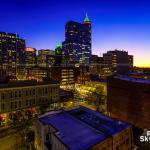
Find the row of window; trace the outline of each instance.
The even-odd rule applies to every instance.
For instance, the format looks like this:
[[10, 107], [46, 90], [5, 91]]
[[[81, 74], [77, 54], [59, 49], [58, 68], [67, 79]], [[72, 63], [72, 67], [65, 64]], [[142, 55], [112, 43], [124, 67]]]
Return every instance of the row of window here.
[[[12, 102], [11, 100], [10, 104], [10, 108], [11, 110], [19, 108], [23, 107], [22, 106], [22, 102], [20, 101], [16, 101]], [[25, 102], [26, 106], [31, 106], [35, 104], [35, 99], [29, 99], [31, 100], [26, 100], [26, 104]], [[6, 110], [8, 106], [8, 104], [2, 103], [1, 106], [2, 111]]]
[[[1, 106], [1, 110], [4, 111], [10, 110], [8, 111], [15, 109], [22, 108], [20, 107], [32, 106], [36, 104], [36, 100], [34, 99], [27, 99], [25, 102], [20, 100], [18, 101], [12, 101], [10, 102], [10, 107], [8, 108], [9, 103], [8, 105], [8, 103], [2, 103]], [[39, 100], [39, 104], [43, 104], [49, 102], [47, 101], [52, 102], [52, 100], [57, 100], [58, 98], [58, 96], [54, 95], [55, 96], [50, 96], [49, 100], [48, 98], [40, 98]]]
[[[7, 98], [18, 98], [22, 96], [34, 96], [36, 94], [36, 90], [34, 89], [30, 90], [22, 91], [16, 91], [8, 93], [6, 92], [7, 93], [2, 93], [0, 94], [1, 96], [2, 101], [3, 100]], [[42, 94], [42, 95], [50, 93], [54, 93], [58, 92], [58, 89], [56, 88], [44, 88], [37, 91], [38, 94]]]

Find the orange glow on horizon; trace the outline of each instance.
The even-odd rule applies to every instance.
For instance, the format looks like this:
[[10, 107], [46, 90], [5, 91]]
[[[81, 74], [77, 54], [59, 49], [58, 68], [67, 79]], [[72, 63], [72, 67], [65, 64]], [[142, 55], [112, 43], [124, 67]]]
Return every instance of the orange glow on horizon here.
[[150, 68], [150, 60], [146, 57], [137, 57], [139, 58], [135, 57], [134, 60], [134, 66], [138, 67], [149, 68]]

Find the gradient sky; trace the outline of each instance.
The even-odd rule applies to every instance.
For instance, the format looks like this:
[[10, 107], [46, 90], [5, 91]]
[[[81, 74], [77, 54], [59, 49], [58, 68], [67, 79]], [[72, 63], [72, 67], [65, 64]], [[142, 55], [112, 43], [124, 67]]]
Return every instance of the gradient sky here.
[[65, 23], [69, 20], [74, 20], [79, 22], [83, 22], [86, 12], [87, 12], [89, 17], [92, 22], [92, 53], [100, 55], [105, 52], [109, 50], [118, 49], [123, 49], [127, 51], [135, 57], [134, 64], [137, 66], [150, 66], [150, 1], [142, 0], [53, 0], [55, 1], [49, 0], [0, 0], [0, 31], [19, 33], [20, 37], [25, 38], [27, 46], [35, 47], [36, 49], [47, 48], [54, 49], [57, 44], [61, 43], [64, 39], [64, 27]]

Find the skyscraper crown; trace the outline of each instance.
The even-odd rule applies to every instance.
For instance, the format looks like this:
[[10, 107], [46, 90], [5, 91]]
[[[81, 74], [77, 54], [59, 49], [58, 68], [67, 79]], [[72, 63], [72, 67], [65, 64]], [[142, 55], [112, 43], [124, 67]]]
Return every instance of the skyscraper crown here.
[[84, 20], [84, 24], [91, 24], [91, 23], [87, 14], [86, 12], [86, 16]]

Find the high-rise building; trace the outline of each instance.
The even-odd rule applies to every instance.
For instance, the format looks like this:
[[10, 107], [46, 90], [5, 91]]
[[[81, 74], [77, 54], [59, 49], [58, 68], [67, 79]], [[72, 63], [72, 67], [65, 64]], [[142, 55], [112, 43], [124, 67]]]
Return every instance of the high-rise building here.
[[38, 63], [37, 62], [38, 66], [43, 67], [49, 67], [54, 65], [55, 59], [54, 60], [55, 51], [47, 49], [42, 49], [38, 51], [37, 61]]
[[35, 48], [27, 47], [25, 49], [25, 53], [24, 57], [25, 59], [25, 63], [26, 67], [31, 67], [35, 66], [36, 62], [36, 49]]
[[133, 66], [133, 55], [132, 57], [132, 61], [130, 55], [128, 55], [128, 52], [120, 50], [114, 50], [112, 51], [108, 51], [108, 52], [103, 54], [104, 63], [105, 67], [108, 67], [111, 71], [113, 73], [118, 73], [123, 74], [121, 73], [125, 74], [128, 73], [131, 66]]
[[71, 64], [75, 65], [73, 64], [89, 64], [89, 59], [91, 55], [91, 23], [87, 15], [83, 23], [79, 23], [74, 21], [70, 21], [66, 23], [65, 28], [65, 40], [62, 44], [62, 47], [65, 53], [65, 55], [68, 59], [69, 64], [73, 63]]
[[62, 45], [58, 44], [57, 46], [56, 44], [55, 53], [55, 61], [54, 65], [56, 66], [60, 66], [59, 67], [63, 65], [64, 64], [63, 60], [64, 61], [63, 57], [64, 59], [63, 55], [64, 57], [62, 49]]
[[6, 75], [16, 75], [16, 66], [22, 64], [23, 64], [24, 60], [23, 58], [25, 47], [25, 40], [21, 39], [18, 34], [8, 33], [4, 32], [0, 32], [0, 70], [2, 70], [6, 72]]

